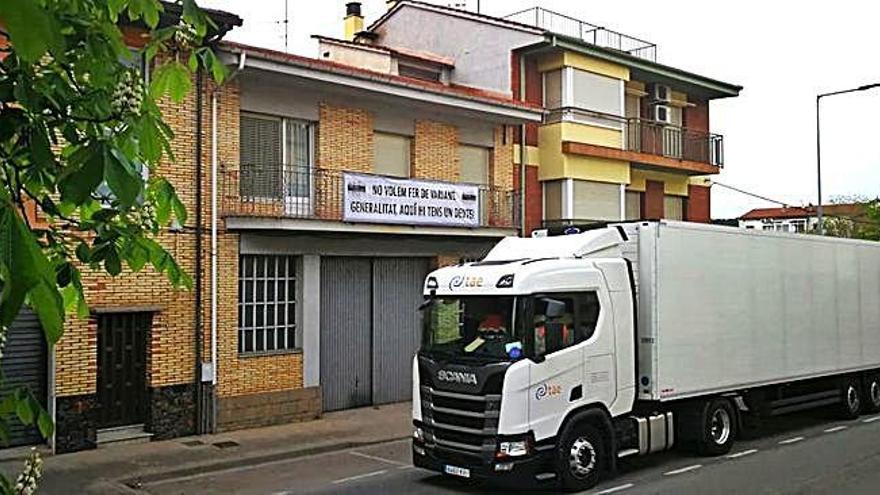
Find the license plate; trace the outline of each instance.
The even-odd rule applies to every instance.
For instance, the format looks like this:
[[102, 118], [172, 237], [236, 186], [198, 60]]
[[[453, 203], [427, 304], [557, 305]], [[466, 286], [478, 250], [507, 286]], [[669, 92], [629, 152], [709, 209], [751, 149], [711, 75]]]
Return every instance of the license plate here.
[[465, 468], [458, 467], [450, 465], [444, 465], [444, 472], [447, 474], [464, 478], [470, 478], [470, 470]]

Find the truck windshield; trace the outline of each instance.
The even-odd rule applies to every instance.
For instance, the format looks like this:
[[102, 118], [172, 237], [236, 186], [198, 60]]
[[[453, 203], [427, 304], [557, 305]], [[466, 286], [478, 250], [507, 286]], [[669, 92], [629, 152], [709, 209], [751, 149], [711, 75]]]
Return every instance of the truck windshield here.
[[517, 297], [483, 297], [469, 296], [467, 297], [439, 297], [433, 300], [425, 307], [423, 351], [449, 358], [465, 358], [497, 360], [516, 360], [525, 356], [525, 341], [515, 317]]

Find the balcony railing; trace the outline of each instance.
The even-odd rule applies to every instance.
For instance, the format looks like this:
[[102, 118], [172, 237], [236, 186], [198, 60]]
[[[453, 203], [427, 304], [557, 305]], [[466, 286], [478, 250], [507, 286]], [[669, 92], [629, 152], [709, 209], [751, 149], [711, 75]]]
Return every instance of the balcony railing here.
[[[224, 216], [262, 217], [307, 219], [344, 222], [345, 193], [344, 171], [277, 164], [243, 164], [234, 166], [223, 166], [221, 189], [222, 198], [221, 211]], [[479, 186], [480, 227], [491, 228], [513, 229], [519, 227], [519, 195], [516, 191], [486, 186]]]
[[572, 121], [619, 129], [624, 132], [623, 150], [631, 151], [709, 164], [718, 167], [723, 167], [723, 136], [673, 125], [640, 118], [629, 118], [573, 107], [565, 107], [549, 111], [547, 122]]
[[579, 20], [575, 18], [539, 7], [534, 7], [506, 16], [505, 19], [523, 24], [531, 25], [550, 32], [582, 40], [588, 43], [602, 47], [615, 49], [646, 60], [656, 61], [657, 46], [650, 42]]

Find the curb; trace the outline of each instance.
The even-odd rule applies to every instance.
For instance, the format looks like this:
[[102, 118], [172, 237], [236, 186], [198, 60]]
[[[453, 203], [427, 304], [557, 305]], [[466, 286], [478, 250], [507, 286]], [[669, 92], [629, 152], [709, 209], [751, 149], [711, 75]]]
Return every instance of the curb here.
[[273, 462], [291, 460], [297, 458], [389, 443], [409, 439], [409, 435], [372, 441], [356, 442], [349, 441], [311, 447], [290, 451], [278, 452], [273, 454], [252, 456], [226, 460], [220, 462], [197, 465], [185, 468], [156, 472], [143, 475], [116, 479], [115, 482], [136, 490], [146, 485], [215, 474], [223, 471], [234, 470], [241, 470]]

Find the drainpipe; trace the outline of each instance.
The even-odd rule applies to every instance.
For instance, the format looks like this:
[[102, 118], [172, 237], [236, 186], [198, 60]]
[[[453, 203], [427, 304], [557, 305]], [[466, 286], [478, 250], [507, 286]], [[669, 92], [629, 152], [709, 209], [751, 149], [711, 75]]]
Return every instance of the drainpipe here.
[[202, 422], [202, 402], [203, 398], [202, 381], [202, 303], [202, 233], [203, 229], [202, 220], [202, 129], [203, 83], [204, 75], [200, 66], [196, 72], [196, 125], [195, 160], [196, 175], [195, 218], [195, 307], [195, 322], [194, 326], [195, 338], [195, 385], [194, 390], [195, 408], [195, 431], [197, 435], [203, 433]]
[[[217, 92], [221, 86], [214, 89], [212, 93], [212, 115], [211, 120], [212, 124], [211, 179], [211, 249], [210, 253], [211, 261], [211, 282], [210, 295], [211, 319], [210, 323], [211, 337], [211, 381], [214, 392], [212, 396], [212, 406], [211, 432], [215, 430], [217, 413], [216, 400], [217, 370], [217, 341], [218, 273], [218, 171], [219, 167], [218, 152], [218, 103]], [[246, 52], [241, 52], [239, 58], [239, 62], [237, 67], [224, 82], [224, 84], [234, 79], [244, 68], [246, 60]]]
[[[526, 230], [527, 226], [526, 215], [526, 175], [527, 171], [526, 132], [526, 124], [522, 124], [520, 131], [520, 190], [521, 194], [520, 199], [520, 209], [521, 237], [528, 237]], [[526, 101], [525, 54], [521, 54], [519, 58], [520, 69], [519, 71], [520, 79], [519, 83], [520, 87], [520, 101]]]

